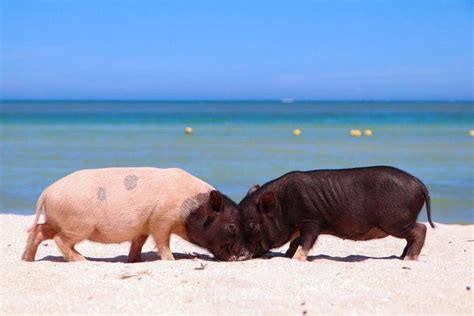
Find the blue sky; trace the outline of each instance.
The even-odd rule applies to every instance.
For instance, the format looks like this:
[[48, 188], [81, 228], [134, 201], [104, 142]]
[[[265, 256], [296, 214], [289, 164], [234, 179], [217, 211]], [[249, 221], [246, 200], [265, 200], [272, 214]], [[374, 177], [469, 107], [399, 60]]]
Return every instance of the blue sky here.
[[288, 97], [299, 99], [448, 99], [473, 99], [473, 1], [277, 1], [202, 1], [197, 0], [155, 1], [84, 0], [45, 1], [1, 0], [1, 37], [0, 98], [79, 99], [278, 99]]

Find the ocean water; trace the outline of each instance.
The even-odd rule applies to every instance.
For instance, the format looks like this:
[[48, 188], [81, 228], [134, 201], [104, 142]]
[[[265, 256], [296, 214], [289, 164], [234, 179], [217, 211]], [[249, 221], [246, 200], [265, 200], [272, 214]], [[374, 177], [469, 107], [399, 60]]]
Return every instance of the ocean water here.
[[[2, 101], [0, 121], [1, 134], [0, 195], [0, 213], [33, 214], [37, 197], [46, 186], [65, 175], [78, 169], [120, 166], [180, 167], [208, 182], [238, 202], [252, 185], [268, 181], [289, 171], [379, 165], [392, 165], [407, 171], [421, 179], [431, 191], [433, 220], [446, 223], [474, 223], [474, 137], [469, 137], [469, 130], [474, 128], [474, 102], [304, 102], [284, 103], [277, 101], [86, 101]], [[348, 133], [352, 128], [373, 130], [373, 137], [350, 137]], [[193, 127], [193, 135], [184, 135], [185, 126]], [[303, 131], [299, 137], [291, 133], [297, 127]], [[419, 219], [425, 220], [427, 213], [423, 210]]]

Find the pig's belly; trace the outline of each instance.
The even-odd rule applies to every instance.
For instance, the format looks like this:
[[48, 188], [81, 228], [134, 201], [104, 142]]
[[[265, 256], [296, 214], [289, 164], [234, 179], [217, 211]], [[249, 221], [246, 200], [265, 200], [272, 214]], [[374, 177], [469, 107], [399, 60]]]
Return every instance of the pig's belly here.
[[336, 236], [341, 238], [346, 239], [361, 241], [375, 239], [383, 238], [389, 236], [384, 231], [377, 227], [373, 227], [369, 229], [357, 230], [355, 231], [334, 229], [330, 228], [322, 231], [322, 234], [327, 234]]
[[148, 235], [148, 232], [144, 224], [140, 223], [135, 224], [115, 225], [108, 224], [96, 225], [94, 229], [87, 239], [92, 241], [104, 243], [119, 243], [132, 240], [137, 237], [141, 235]]

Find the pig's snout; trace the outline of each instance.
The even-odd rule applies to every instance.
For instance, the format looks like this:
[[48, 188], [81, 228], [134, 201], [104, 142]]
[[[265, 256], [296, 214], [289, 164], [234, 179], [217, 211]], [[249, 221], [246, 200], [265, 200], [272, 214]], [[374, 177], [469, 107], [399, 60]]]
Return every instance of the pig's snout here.
[[252, 254], [247, 250], [246, 249], [242, 249], [239, 254], [240, 255], [232, 256], [232, 261], [242, 261], [247, 260], [252, 258]]
[[228, 248], [228, 256], [220, 258], [218, 258], [219, 260], [230, 261], [241, 261], [250, 259], [253, 256], [251, 252], [244, 246], [240, 243], [236, 243], [230, 248]]
[[247, 260], [251, 258], [251, 256], [232, 256], [228, 258], [228, 261], [242, 261]]
[[238, 261], [241, 261], [251, 259], [253, 256], [253, 254], [249, 251], [245, 249], [244, 249], [241, 254], [238, 258]]
[[250, 257], [252, 256], [240, 256], [235, 260], [238, 261], [244, 261], [252, 258]]
[[238, 243], [236, 248], [234, 248], [234, 256], [232, 257], [235, 257], [234, 261], [241, 261], [250, 259], [252, 257], [252, 253], [247, 249], [246, 245], [242, 243]]

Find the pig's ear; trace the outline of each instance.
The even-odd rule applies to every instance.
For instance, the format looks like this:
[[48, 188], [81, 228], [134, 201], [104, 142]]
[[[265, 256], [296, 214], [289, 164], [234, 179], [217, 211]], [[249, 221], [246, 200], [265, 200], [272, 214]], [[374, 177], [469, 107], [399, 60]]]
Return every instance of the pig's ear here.
[[257, 184], [253, 186], [248, 190], [247, 195], [248, 195], [254, 192], [260, 188], [260, 185]]
[[260, 197], [259, 204], [259, 210], [263, 213], [268, 213], [276, 211], [277, 207], [277, 200], [275, 195], [274, 192], [270, 191], [265, 193]]
[[210, 192], [210, 204], [212, 211], [216, 212], [217, 213], [222, 211], [224, 207], [224, 199], [221, 193], [215, 190], [214, 190]]

